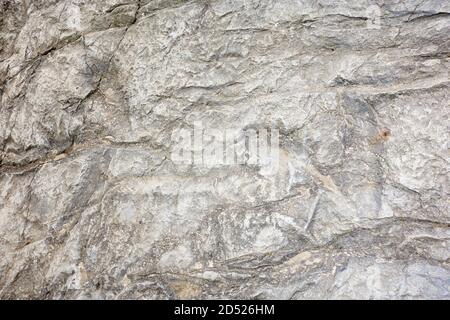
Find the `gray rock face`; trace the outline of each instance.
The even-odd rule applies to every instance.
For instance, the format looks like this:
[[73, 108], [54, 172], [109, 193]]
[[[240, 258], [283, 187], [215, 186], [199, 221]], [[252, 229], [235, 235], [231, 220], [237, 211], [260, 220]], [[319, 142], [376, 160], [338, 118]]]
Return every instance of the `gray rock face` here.
[[[449, 125], [450, 107], [450, 2], [439, 0], [226, 0], [196, 1], [172, 0], [0, 0], [0, 299], [204, 299], [208, 298], [309, 299], [450, 299]], [[276, 149], [266, 158], [260, 151], [265, 142]], [[259, 149], [252, 162], [251, 144]], [[210, 155], [218, 156], [212, 166], [207, 160]], [[252, 131], [259, 140], [251, 139]]]

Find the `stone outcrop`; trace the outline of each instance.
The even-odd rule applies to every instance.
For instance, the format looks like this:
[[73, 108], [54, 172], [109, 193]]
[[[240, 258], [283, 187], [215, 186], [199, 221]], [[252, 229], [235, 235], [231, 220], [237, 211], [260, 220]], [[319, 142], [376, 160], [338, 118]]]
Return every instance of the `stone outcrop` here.
[[[0, 0], [0, 299], [239, 299], [450, 299], [449, 130], [450, 2], [438, 0], [384, 1], [338, 0], [198, 0]], [[194, 140], [188, 143], [194, 148], [183, 155], [203, 160], [187, 163], [174, 160], [180, 135], [198, 125], [221, 132], [239, 132], [233, 139], [247, 142], [246, 132], [277, 134], [277, 161], [250, 163], [249, 159], [205, 165], [204, 147], [213, 142], [203, 135], [201, 151]]]

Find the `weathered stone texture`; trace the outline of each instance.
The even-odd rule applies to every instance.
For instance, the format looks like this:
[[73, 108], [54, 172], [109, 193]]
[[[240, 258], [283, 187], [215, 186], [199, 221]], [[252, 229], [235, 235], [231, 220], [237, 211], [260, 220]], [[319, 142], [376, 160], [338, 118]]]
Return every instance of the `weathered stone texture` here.
[[[450, 299], [449, 123], [450, 109], [450, 2], [439, 0], [217, 0], [0, 0], [0, 298], [87, 299], [257, 298], [262, 299], [384, 299], [389, 298]], [[198, 121], [211, 128], [277, 128], [280, 132], [280, 164], [276, 174], [267, 174], [261, 166], [227, 165], [211, 168], [181, 165], [170, 158], [175, 145], [173, 135]], [[371, 27], [370, 6], [381, 9], [379, 24]]]

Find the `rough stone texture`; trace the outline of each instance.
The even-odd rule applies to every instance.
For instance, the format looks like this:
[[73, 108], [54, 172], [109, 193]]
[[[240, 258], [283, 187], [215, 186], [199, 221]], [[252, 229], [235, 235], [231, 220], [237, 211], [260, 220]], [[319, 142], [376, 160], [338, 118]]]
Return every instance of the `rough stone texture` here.
[[[222, 0], [200, 1], [165, 0], [0, 0], [0, 298], [89, 299], [255, 298], [260, 299], [425, 298], [450, 299], [449, 124], [450, 2], [439, 0]], [[172, 160], [173, 134], [196, 121], [214, 128], [279, 128], [281, 161], [276, 175], [265, 175], [258, 166], [236, 165], [211, 168], [179, 165]], [[368, 28], [370, 4], [381, 8], [380, 28]]]

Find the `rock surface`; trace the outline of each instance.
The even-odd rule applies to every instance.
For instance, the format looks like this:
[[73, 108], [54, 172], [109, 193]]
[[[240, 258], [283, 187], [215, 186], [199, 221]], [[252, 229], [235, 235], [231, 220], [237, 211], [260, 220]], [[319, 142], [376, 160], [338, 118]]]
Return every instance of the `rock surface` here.
[[[275, 299], [450, 299], [449, 123], [450, 109], [450, 2], [438, 0], [235, 0], [188, 1], [180, 0], [0, 0], [0, 299], [167, 299], [236, 298]], [[279, 165], [268, 175], [262, 165], [234, 164], [209, 167], [173, 161], [174, 135], [196, 123], [215, 129], [271, 128], [279, 131]]]

